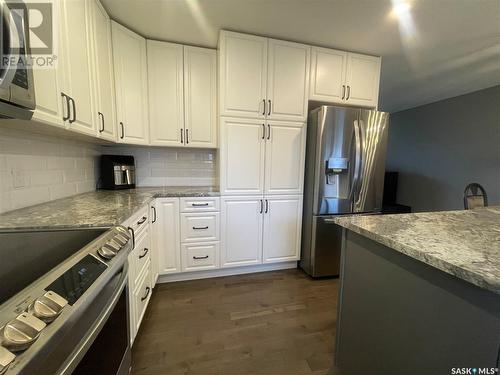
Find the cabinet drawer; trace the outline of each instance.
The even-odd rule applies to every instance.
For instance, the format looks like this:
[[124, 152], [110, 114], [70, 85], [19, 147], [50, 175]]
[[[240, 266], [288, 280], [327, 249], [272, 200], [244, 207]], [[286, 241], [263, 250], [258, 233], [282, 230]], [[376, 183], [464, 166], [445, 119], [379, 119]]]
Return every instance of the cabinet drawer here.
[[136, 244], [134, 249], [132, 253], [132, 257], [129, 258], [129, 262], [133, 262], [133, 264], [129, 264], [131, 269], [133, 269], [135, 273], [134, 278], [134, 285], [137, 285], [140, 277], [145, 267], [149, 262], [150, 258], [151, 246], [151, 240], [150, 235], [149, 228], [144, 229], [138, 238], [136, 238]]
[[218, 211], [211, 213], [197, 213], [181, 214], [181, 242], [196, 242], [219, 241], [219, 224], [220, 220]]
[[133, 296], [135, 307], [135, 316], [136, 330], [138, 330], [145, 312], [146, 308], [151, 296], [152, 291], [150, 271], [150, 264], [148, 263], [147, 267], [144, 273], [140, 275], [140, 282], [134, 291]]
[[126, 222], [127, 226], [133, 229], [136, 239], [140, 234], [143, 229], [143, 228], [148, 227], [149, 221], [149, 205], [147, 205], [143, 207], [138, 211]]
[[182, 245], [182, 271], [191, 271], [212, 269], [219, 268], [219, 242], [209, 243], [186, 244]]
[[187, 197], [180, 199], [180, 208], [181, 212], [200, 212], [219, 211], [220, 203], [220, 197]]

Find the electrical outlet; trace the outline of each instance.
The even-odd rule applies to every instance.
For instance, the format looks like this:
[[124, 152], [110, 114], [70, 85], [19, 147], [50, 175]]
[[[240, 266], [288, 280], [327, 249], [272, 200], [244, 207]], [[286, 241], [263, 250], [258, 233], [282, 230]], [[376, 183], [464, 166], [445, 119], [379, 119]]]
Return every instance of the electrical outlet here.
[[14, 188], [22, 188], [28, 186], [28, 176], [27, 176], [25, 171], [17, 170], [12, 170]]

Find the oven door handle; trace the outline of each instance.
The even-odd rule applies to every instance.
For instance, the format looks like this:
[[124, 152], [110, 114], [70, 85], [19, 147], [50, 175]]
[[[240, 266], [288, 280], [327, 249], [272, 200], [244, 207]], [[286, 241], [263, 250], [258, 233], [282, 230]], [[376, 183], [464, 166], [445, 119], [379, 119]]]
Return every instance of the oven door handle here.
[[[110, 302], [98, 317], [93, 325], [82, 339], [78, 345], [63, 365], [58, 373], [61, 375], [67, 375], [71, 374], [81, 361], [107, 321], [118, 301], [124, 288], [126, 287], [128, 280], [128, 263], [126, 260], [120, 274], [118, 284], [110, 298]], [[113, 278], [109, 281], [111, 282], [116, 278]]]

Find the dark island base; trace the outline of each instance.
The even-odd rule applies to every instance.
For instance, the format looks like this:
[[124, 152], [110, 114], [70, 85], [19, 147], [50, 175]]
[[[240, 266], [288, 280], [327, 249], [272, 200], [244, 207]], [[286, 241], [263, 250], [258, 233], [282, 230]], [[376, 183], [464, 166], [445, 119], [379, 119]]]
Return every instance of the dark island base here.
[[487, 368], [489, 372], [475, 372], [486, 374], [497, 374], [493, 370], [499, 366], [500, 336], [500, 296], [452, 276], [351, 231], [345, 229], [341, 271], [341, 286], [337, 327], [336, 361], [342, 375], [368, 374], [373, 375], [434, 375], [453, 374], [453, 368]]

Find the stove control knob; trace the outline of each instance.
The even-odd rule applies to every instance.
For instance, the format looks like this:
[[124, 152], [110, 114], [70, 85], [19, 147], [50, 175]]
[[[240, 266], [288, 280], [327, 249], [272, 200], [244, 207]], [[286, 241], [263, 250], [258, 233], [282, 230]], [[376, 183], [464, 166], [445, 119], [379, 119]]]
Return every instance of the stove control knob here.
[[56, 319], [59, 316], [63, 309], [68, 303], [68, 301], [54, 292], [48, 291], [42, 296], [38, 298], [32, 303], [28, 309], [28, 311], [38, 318], [46, 323], [49, 323]]
[[97, 252], [99, 255], [100, 256], [106, 260], [109, 260], [113, 258], [116, 254], [116, 252], [110, 247], [106, 244], [97, 250]]
[[6, 349], [0, 346], [0, 374], [4, 374], [7, 370], [10, 365], [14, 360], [16, 357], [15, 355]]
[[116, 242], [121, 246], [127, 245], [128, 239], [119, 234], [112, 239]]
[[125, 227], [121, 226], [118, 226], [114, 228], [117, 230], [115, 231], [119, 232], [120, 235], [124, 237], [128, 240], [130, 239], [130, 233]]
[[39, 336], [42, 330], [46, 327], [46, 323], [32, 315], [28, 313], [22, 313], [8, 323], [0, 329], [0, 337], [1, 345], [11, 351], [21, 351], [27, 349]]
[[112, 249], [115, 253], [118, 253], [121, 249], [122, 246], [118, 243], [112, 239], [113, 240], [108, 241], [105, 246], [107, 246]]

